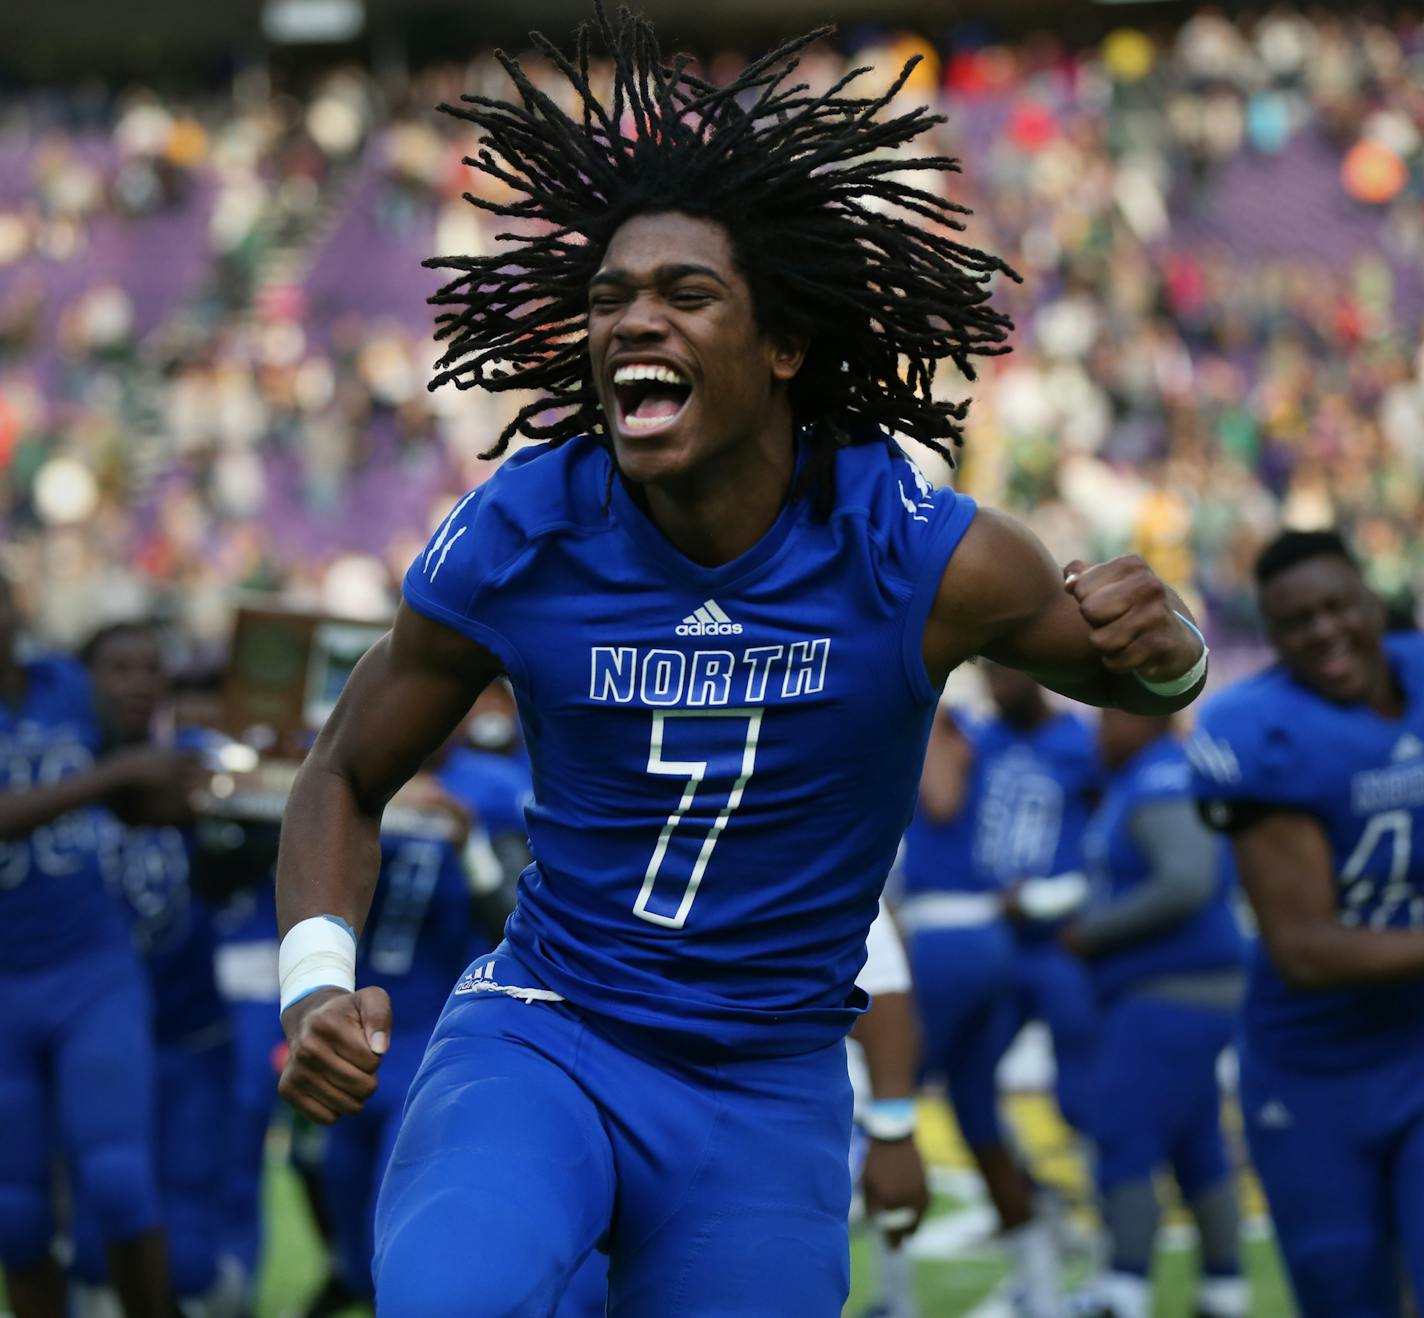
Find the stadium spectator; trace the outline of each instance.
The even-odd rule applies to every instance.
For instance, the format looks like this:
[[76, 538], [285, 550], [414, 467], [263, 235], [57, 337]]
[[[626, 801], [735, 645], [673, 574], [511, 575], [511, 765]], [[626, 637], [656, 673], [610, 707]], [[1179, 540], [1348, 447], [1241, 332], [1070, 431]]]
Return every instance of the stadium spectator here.
[[[1172, 37], [1119, 30], [1097, 47], [1066, 51], [1050, 40], [952, 45], [907, 94], [940, 97], [947, 118], [928, 150], [975, 142], [967, 184], [988, 246], [1009, 252], [1028, 282], [1003, 292], [1020, 325], [1013, 356], [981, 374], [961, 484], [992, 501], [1026, 509], [1050, 543], [1097, 555], [1147, 549], [1205, 602], [1219, 644], [1252, 636], [1250, 557], [1278, 522], [1348, 525], [1368, 548], [1372, 584], [1407, 611], [1424, 581], [1424, 535], [1413, 508], [1424, 457], [1421, 102], [1410, 70], [1424, 43], [1424, 23], [1281, 10], [1239, 21], [1204, 10]], [[76, 641], [100, 614], [166, 607], [210, 644], [220, 638], [232, 593], [257, 584], [331, 607], [390, 608], [399, 571], [438, 508], [485, 471], [477, 456], [509, 416], [498, 399], [424, 395], [432, 354], [425, 297], [438, 283], [417, 267], [433, 251], [489, 251], [495, 226], [459, 200], [466, 137], [428, 111], [461, 87], [492, 85], [493, 60], [479, 51], [466, 69], [440, 65], [398, 84], [339, 68], [301, 94], [260, 92], [250, 80], [188, 103], [137, 92], [109, 105], [83, 93], [1, 100], [0, 291], [0, 516], [13, 566], [51, 581], [37, 621], [48, 636]], [[807, 67], [818, 85], [878, 52], [824, 50]], [[920, 39], [889, 33], [886, 45], [935, 51]]]

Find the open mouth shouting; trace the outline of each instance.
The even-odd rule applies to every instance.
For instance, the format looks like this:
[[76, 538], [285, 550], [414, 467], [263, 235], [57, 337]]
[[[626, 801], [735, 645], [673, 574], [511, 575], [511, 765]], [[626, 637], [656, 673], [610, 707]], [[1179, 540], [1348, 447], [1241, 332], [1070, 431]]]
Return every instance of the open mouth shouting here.
[[661, 362], [631, 362], [615, 368], [613, 379], [619, 429], [626, 435], [641, 437], [654, 435], [672, 426], [683, 413], [692, 394], [692, 382], [678, 369]]

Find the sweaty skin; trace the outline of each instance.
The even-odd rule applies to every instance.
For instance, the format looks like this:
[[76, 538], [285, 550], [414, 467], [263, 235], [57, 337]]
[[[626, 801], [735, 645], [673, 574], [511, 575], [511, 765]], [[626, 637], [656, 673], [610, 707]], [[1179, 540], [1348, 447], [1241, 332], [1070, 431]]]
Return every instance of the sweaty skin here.
[[[793, 471], [793, 417], [787, 389], [804, 359], [806, 344], [776, 340], [762, 332], [725, 229], [709, 221], [667, 212], [632, 218], [615, 233], [590, 289], [588, 351], [621, 477], [666, 538], [695, 563], [713, 565], [729, 562], [764, 536], [787, 499]], [[1166, 699], [1151, 695], [1132, 674], [1160, 681], [1185, 673], [1199, 657], [1200, 642], [1171, 612], [1182, 606], [1139, 558], [1125, 558], [1094, 567], [1070, 563], [1066, 578], [1031, 532], [1005, 515], [984, 510], [977, 515], [945, 573], [926, 630], [923, 655], [932, 680], [940, 685], [954, 667], [978, 653], [1026, 670], [1054, 689], [1084, 701], [1155, 713], [1183, 707], [1197, 691]], [[296, 781], [284, 822], [278, 871], [278, 917], [283, 934], [302, 918], [325, 913], [340, 916], [360, 932], [378, 871], [380, 814], [387, 800], [447, 738], [500, 667], [484, 648], [402, 606], [391, 632], [359, 663]], [[291, 1045], [279, 1089], [299, 1111], [323, 1123], [359, 1109], [371, 1092], [390, 1029], [390, 1003], [379, 988], [352, 993], [324, 989], [293, 1005], [282, 1018]], [[647, 434], [624, 428], [613, 377], [621, 364], [666, 365], [686, 380], [691, 390], [677, 418]]]

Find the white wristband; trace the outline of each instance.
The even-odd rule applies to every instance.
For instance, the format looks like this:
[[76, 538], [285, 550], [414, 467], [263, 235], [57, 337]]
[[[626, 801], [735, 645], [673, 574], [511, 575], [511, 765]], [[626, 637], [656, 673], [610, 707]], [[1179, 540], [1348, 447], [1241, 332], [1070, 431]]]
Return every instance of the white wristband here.
[[312, 992], [328, 987], [351, 991], [355, 988], [356, 941], [354, 932], [346, 922], [335, 916], [323, 915], [302, 920], [290, 929], [280, 944], [278, 963], [281, 1012]]
[[1179, 695], [1195, 686], [1206, 673], [1209, 649], [1202, 633], [1184, 614], [1174, 610], [1174, 615], [1198, 638], [1202, 646], [1201, 654], [1189, 670], [1177, 677], [1160, 682], [1149, 681], [1137, 673], [1133, 674], [1143, 687], [1154, 694], [1166, 697]]
[[916, 1112], [914, 1099], [896, 1099], [874, 1100], [857, 1116], [857, 1120], [864, 1132], [871, 1139], [884, 1142], [894, 1142], [909, 1138], [913, 1135], [916, 1124]]

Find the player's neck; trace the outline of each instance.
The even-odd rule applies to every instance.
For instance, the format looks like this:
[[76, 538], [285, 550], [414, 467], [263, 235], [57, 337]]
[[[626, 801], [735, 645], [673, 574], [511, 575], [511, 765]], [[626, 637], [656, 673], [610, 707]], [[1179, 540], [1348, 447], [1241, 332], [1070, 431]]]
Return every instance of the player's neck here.
[[795, 446], [788, 428], [782, 434], [766, 433], [757, 442], [738, 446], [716, 457], [686, 479], [675, 483], [651, 483], [638, 487], [639, 502], [665, 537], [687, 558], [704, 567], [722, 566], [751, 549], [771, 528], [786, 501], [795, 469]]
[[1365, 701], [1375, 712], [1386, 718], [1397, 718], [1404, 712], [1405, 695], [1397, 680], [1387, 655], [1382, 653], [1376, 666]]

